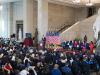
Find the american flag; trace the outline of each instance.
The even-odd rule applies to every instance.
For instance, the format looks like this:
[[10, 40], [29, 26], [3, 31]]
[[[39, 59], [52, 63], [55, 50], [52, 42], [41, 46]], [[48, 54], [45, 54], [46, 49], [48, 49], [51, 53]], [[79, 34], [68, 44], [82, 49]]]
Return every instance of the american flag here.
[[58, 36], [46, 36], [46, 43], [49, 44], [59, 44], [57, 45], [61, 44], [60, 37]]

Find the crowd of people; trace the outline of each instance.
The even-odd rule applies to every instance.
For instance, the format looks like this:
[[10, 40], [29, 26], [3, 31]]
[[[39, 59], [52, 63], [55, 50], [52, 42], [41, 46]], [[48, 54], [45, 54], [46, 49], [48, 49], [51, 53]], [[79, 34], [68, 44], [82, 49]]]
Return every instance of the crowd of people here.
[[89, 44], [87, 41], [83, 41], [83, 42], [79, 40], [70, 40], [72, 41], [68, 41], [62, 42], [62, 47], [65, 49], [75, 50], [84, 51], [88, 50], [89, 51], [92, 53], [94, 52], [95, 44], [95, 42], [94, 44], [92, 40]]
[[[4, 41], [2, 40], [4, 39], [0, 39], [0, 75], [90, 75], [92, 71], [93, 72], [96, 72], [97, 75], [99, 75], [100, 63], [100, 56], [98, 55], [96, 55], [90, 52], [84, 51], [83, 53], [82, 48], [84, 48], [77, 45], [81, 45], [76, 41], [74, 41], [75, 45], [74, 46], [72, 41], [68, 42], [65, 43], [68, 43], [64, 46], [62, 47], [66, 48], [70, 48], [70, 49], [74, 48], [74, 50], [77, 49], [79, 49], [79, 53], [74, 53], [76, 52], [71, 53], [67, 53], [64, 51], [51, 50], [42, 48], [38, 48], [38, 50], [32, 46], [27, 46], [23, 43], [18, 43], [15, 41], [10, 41], [12, 40], [6, 41], [8, 40]], [[90, 45], [91, 46], [89, 43], [89, 47], [85, 47], [90, 49]], [[84, 42], [82, 45], [83, 46]]]

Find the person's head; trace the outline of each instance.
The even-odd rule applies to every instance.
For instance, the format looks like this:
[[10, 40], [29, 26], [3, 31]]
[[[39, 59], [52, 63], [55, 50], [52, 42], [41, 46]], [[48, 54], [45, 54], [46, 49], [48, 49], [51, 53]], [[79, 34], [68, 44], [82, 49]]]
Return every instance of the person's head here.
[[38, 62], [37, 65], [37, 67], [40, 67], [41, 66], [41, 62]]
[[81, 41], [79, 39], [79, 43], [81, 43]]
[[91, 44], [93, 44], [93, 41], [91, 41]]
[[58, 64], [54, 64], [54, 68], [57, 69], [59, 68], [59, 65]]

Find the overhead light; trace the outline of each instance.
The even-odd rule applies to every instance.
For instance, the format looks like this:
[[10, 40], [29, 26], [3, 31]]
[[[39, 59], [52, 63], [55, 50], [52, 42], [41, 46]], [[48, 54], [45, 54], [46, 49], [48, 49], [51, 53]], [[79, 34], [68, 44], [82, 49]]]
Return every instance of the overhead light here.
[[73, 3], [80, 3], [80, 0], [73, 0]]
[[88, 1], [90, 2], [86, 3], [86, 6], [93, 6], [94, 5], [91, 1], [91, 0]]
[[3, 6], [1, 4], [0, 6], [0, 10], [2, 10]]
[[93, 3], [87, 3], [86, 6], [93, 6]]

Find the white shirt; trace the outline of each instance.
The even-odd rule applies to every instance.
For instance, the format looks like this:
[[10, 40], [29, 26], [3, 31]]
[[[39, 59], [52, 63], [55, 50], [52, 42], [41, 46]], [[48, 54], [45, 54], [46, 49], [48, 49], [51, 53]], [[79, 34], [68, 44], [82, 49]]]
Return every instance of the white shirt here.
[[30, 73], [26, 70], [22, 70], [19, 74], [20, 75], [26, 75]]
[[12, 59], [10, 60], [15, 61], [15, 56], [12, 56]]
[[36, 67], [32, 66], [29, 66], [28, 69], [32, 69], [35, 75], [37, 75], [37, 73], [35, 69], [34, 68]]
[[25, 60], [28, 60], [30, 63], [30, 59], [26, 57], [25, 57], [23, 61], [25, 64]]

